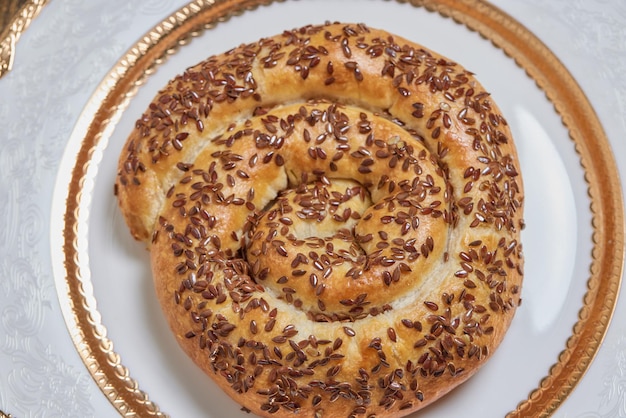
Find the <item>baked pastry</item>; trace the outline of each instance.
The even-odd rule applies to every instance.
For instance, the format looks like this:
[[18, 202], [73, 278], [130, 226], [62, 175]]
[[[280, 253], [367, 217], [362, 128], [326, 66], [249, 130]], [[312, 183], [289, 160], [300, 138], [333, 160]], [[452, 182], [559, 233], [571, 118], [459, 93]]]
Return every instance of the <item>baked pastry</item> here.
[[504, 337], [521, 297], [523, 258], [520, 231], [523, 226], [523, 187], [510, 128], [490, 96], [469, 71], [436, 53], [400, 37], [359, 24], [329, 23], [287, 31], [209, 58], [169, 82], [137, 122], [120, 157], [115, 193], [132, 235], [149, 246], [156, 293], [174, 334], [183, 349], [225, 392], [250, 411], [263, 416], [347, 417], [352, 416], [401, 417], [428, 405], [468, 379], [486, 362]]

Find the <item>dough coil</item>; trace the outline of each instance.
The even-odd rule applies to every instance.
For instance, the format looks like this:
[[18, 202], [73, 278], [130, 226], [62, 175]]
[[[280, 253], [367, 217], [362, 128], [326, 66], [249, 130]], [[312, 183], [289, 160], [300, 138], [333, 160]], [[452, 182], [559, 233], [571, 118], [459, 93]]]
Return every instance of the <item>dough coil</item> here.
[[504, 337], [521, 297], [523, 255], [520, 234], [523, 224], [523, 187], [510, 128], [490, 96], [469, 71], [430, 50], [394, 35], [359, 24], [336, 23], [300, 28], [238, 47], [199, 63], [168, 83], [137, 122], [120, 157], [116, 194], [132, 235], [149, 246], [156, 292], [173, 332], [182, 348], [227, 394], [253, 413], [265, 416], [347, 417], [352, 416], [403, 416], [428, 405], [468, 379], [485, 363]]

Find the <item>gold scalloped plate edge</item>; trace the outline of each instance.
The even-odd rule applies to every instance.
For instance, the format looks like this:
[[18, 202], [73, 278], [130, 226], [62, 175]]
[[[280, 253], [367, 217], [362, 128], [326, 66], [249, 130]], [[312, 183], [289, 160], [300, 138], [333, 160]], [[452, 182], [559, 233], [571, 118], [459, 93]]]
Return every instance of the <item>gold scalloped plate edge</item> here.
[[43, 8], [50, 0], [29, 0], [21, 6], [19, 11], [15, 15], [4, 31], [0, 31], [0, 79], [12, 69], [15, 56], [17, 43], [21, 36], [39, 14]]
[[[409, 3], [450, 18], [488, 39], [524, 69], [551, 102], [568, 130], [580, 159], [587, 183], [593, 229], [591, 262], [587, 290], [576, 322], [562, 352], [548, 373], [508, 417], [550, 416], [572, 391], [589, 367], [601, 344], [613, 315], [621, 282], [624, 259], [624, 207], [618, 171], [608, 139], [591, 104], [569, 71], [543, 43], [521, 24], [493, 5], [479, 0], [414, 0]], [[161, 416], [165, 415], [139, 386], [114, 350], [112, 341], [108, 339], [93, 297], [89, 270], [79, 262], [78, 234], [85, 183], [94, 153], [101, 141], [105, 141], [136, 91], [164, 60], [196, 36], [235, 15], [282, 0], [196, 0], [181, 8], [156, 26], [133, 46], [117, 63], [98, 87], [83, 111], [69, 141], [80, 143], [71, 171], [62, 229], [64, 266], [63, 277], [55, 277], [65, 320], [78, 353], [100, 389], [122, 416]]]

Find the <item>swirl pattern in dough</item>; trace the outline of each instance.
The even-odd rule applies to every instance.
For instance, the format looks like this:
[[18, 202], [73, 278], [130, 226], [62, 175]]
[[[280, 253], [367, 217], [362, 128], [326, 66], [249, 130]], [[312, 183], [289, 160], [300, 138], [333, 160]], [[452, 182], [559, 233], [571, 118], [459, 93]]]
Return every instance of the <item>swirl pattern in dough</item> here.
[[362, 24], [327, 24], [296, 29], [210, 57], [169, 82], [138, 121], [120, 157], [116, 194], [132, 235], [149, 245], [156, 292], [173, 332], [182, 348], [223, 390], [249, 410], [262, 416], [289, 416], [296, 412], [311, 417], [404, 416], [433, 402], [475, 374], [502, 341], [521, 298], [523, 259], [520, 231], [523, 226], [523, 190], [515, 147], [505, 118], [471, 72], [420, 45]]

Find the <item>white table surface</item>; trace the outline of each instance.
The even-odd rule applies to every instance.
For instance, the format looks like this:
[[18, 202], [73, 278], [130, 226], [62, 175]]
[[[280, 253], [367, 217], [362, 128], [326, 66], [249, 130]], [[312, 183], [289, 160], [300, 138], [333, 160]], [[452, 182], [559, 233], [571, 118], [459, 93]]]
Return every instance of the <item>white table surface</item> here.
[[[115, 62], [144, 33], [183, 4], [181, 0], [102, 1], [54, 0], [46, 7], [19, 41], [13, 71], [0, 81], [0, 410], [16, 417], [50, 417], [54, 416], [101, 417], [117, 416], [116, 412], [89, 375], [69, 337], [58, 300], [51, 265], [49, 231], [52, 191], [65, 144], [82, 110], [96, 87]], [[577, 79], [598, 114], [613, 148], [622, 180], [626, 174], [626, 13], [626, 0], [493, 0], [494, 4], [513, 16], [546, 43]], [[595, 360], [582, 380], [553, 416], [559, 417], [626, 417], [626, 286], [623, 285], [611, 325]]]

